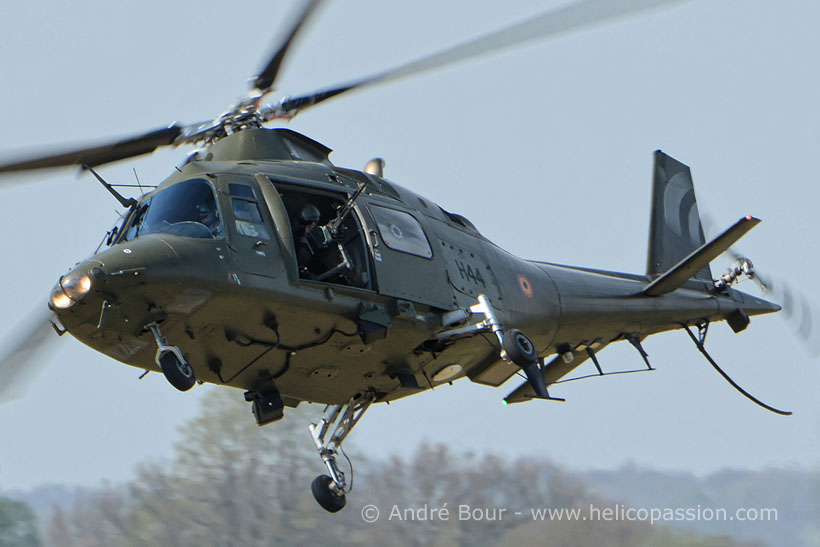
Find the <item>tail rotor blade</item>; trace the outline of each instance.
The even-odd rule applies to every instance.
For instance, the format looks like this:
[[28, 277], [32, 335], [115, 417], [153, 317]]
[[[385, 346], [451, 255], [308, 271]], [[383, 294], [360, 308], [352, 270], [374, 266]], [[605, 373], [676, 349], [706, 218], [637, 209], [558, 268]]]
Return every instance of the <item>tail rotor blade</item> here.
[[[755, 273], [753, 280], [760, 286], [763, 293], [770, 295], [772, 299], [780, 304], [782, 308], [780, 316], [788, 325], [806, 349], [811, 357], [820, 357], [820, 334], [815, 331], [813, 316], [817, 316], [817, 306], [805, 295], [783, 280], [778, 280]], [[738, 256], [743, 256], [734, 252]]]
[[813, 328], [811, 308], [807, 300], [802, 300], [801, 312], [801, 322], [797, 332], [804, 340], [808, 342], [812, 333]]
[[820, 357], [820, 337], [814, 325], [813, 317], [818, 315], [818, 308], [808, 297], [782, 281], [775, 282], [771, 281], [770, 289], [776, 300], [778, 297], [782, 301], [783, 316], [794, 332], [796, 336], [802, 343], [812, 357]]
[[[786, 322], [812, 358], [820, 357], [820, 333], [815, 332], [813, 316], [820, 316], [817, 306], [805, 295], [780, 278], [779, 280], [755, 271], [750, 277], [756, 283], [764, 294], [770, 294], [772, 299], [780, 304], [782, 309], [779, 315]], [[732, 246], [727, 252], [738, 262], [748, 260], [745, 255]], [[710, 231], [715, 224], [714, 220], [708, 215], [702, 215], [703, 225]]]

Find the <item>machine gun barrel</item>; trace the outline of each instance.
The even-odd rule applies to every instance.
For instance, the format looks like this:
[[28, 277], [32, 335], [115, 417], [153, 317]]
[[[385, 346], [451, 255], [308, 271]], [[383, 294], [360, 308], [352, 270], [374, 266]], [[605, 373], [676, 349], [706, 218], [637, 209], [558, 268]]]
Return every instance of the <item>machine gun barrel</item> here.
[[329, 222], [325, 227], [329, 233], [335, 237], [342, 223], [346, 217], [351, 211], [356, 200], [366, 188], [366, 184], [359, 183], [357, 189], [347, 200], [342, 206], [338, 208], [336, 217]]

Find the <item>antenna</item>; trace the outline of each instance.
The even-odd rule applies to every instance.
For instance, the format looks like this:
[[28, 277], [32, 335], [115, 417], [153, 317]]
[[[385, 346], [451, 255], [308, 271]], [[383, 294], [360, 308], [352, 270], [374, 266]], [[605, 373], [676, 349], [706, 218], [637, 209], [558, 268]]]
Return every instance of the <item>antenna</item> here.
[[141, 196], [142, 195], [146, 194], [142, 186], [135, 167], [134, 166], [133, 171], [137, 184], [141, 192]]

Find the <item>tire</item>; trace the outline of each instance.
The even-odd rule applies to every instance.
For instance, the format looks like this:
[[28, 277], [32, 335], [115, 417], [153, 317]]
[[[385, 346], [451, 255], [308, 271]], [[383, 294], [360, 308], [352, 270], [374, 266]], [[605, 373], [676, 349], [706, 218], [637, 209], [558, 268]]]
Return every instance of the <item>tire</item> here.
[[190, 390], [196, 382], [196, 376], [191, 366], [185, 362], [181, 362], [173, 352], [166, 351], [160, 355], [160, 366], [164, 375], [170, 384], [180, 391], [184, 392]]
[[314, 497], [321, 507], [327, 511], [333, 513], [340, 511], [346, 505], [346, 498], [344, 494], [338, 494], [331, 489], [332, 480], [330, 476], [326, 475], [319, 475], [312, 481], [311, 490]]
[[502, 346], [508, 357], [515, 364], [523, 368], [528, 366], [537, 361], [538, 357], [534, 344], [523, 332], [517, 329], [512, 329], [504, 332]]

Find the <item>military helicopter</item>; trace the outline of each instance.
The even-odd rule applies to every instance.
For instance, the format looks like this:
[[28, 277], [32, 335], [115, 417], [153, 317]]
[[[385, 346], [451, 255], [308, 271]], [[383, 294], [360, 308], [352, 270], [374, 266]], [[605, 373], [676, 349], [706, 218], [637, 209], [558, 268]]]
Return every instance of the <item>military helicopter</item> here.
[[656, 155], [650, 262], [645, 276], [520, 260], [485, 239], [470, 221], [384, 178], [379, 160], [362, 171], [337, 167], [329, 161], [329, 148], [287, 129], [262, 129], [262, 123], [286, 118], [344, 92], [434, 67], [459, 57], [458, 49], [371, 78], [262, 106], [290, 44], [318, 3], [310, 2], [289, 33], [287, 39], [255, 81], [250, 96], [213, 121], [189, 126], [175, 125], [109, 145], [3, 165], [0, 172], [82, 164], [93, 174], [95, 166], [145, 153], [165, 145], [201, 145], [171, 177], [140, 199], [125, 198], [105, 180], [100, 181], [129, 212], [112, 231], [100, 251], [61, 277], [50, 298], [57, 329], [126, 364], [163, 373], [178, 390], [190, 389], [197, 380], [243, 388], [260, 425], [280, 419], [285, 407], [308, 401], [331, 405], [310, 430], [328, 473], [314, 481], [313, 492], [322, 507], [335, 512], [344, 506], [347, 481], [334, 460], [344, 439], [372, 402], [388, 402], [465, 376], [486, 385], [500, 385], [519, 372], [527, 379], [504, 399], [510, 403], [551, 398], [548, 387], [588, 359], [598, 365], [597, 352], [614, 341], [628, 341], [646, 358], [640, 342], [649, 334], [696, 326], [695, 344], [703, 351], [708, 324], [725, 319], [736, 332], [744, 329], [752, 315], [776, 311], [778, 306], [731, 288], [739, 278], [755, 274], [748, 260], [740, 261], [729, 275], [713, 278], [708, 263], [759, 222], [746, 216], [712, 242], [705, 243], [688, 168], [660, 151]]

